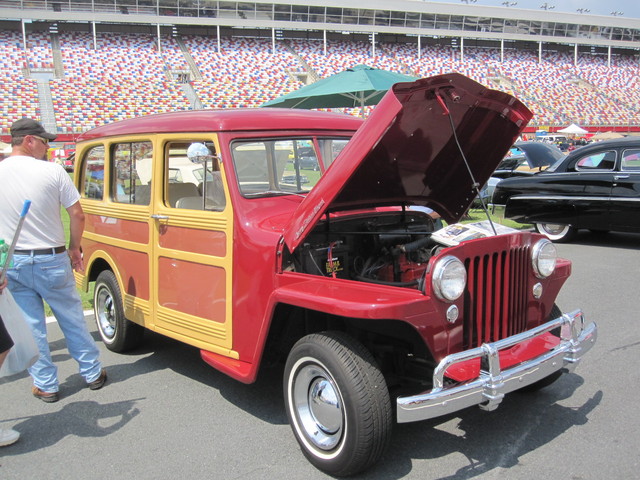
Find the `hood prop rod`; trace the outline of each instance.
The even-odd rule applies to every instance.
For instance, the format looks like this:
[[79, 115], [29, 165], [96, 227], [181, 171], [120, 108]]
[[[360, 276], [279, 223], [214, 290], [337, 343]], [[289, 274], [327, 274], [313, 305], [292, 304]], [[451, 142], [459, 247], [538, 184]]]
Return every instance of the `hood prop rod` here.
[[[498, 235], [494, 224], [491, 218], [484, 200], [480, 194], [480, 186], [475, 178], [458, 139], [453, 119], [450, 111], [446, 104], [445, 99], [441, 96], [439, 90], [435, 94], [437, 100], [443, 110], [443, 115], [448, 117], [454, 139], [462, 159], [466, 167], [472, 182], [472, 187], [475, 191], [484, 212], [490, 224], [494, 235]], [[460, 100], [460, 96], [455, 93], [455, 91], [447, 92], [454, 102], [458, 102]]]

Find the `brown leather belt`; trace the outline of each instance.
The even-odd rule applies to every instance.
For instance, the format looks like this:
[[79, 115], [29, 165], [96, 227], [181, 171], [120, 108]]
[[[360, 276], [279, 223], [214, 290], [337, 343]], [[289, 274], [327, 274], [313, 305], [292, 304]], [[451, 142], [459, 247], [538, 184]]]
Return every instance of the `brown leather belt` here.
[[18, 249], [14, 250], [14, 254], [19, 255], [26, 255], [30, 256], [41, 255], [50, 255], [62, 253], [66, 251], [66, 246], [60, 246], [56, 247], [42, 249], [26, 250], [20, 250]]

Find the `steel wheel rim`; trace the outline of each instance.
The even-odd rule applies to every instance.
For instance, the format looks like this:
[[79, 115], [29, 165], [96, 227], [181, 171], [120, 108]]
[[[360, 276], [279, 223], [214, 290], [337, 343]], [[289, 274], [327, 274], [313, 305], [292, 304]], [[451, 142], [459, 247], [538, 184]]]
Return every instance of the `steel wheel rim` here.
[[291, 393], [291, 399], [293, 411], [301, 432], [314, 448], [324, 451], [330, 451], [338, 446], [343, 436], [344, 426], [344, 415], [342, 398], [339, 390], [330, 374], [323, 368], [317, 364], [307, 363], [295, 372]]
[[114, 337], [116, 328], [115, 311], [115, 307], [112, 295], [109, 292], [106, 288], [100, 288], [96, 295], [95, 305], [96, 317], [100, 330], [106, 338], [111, 339]]

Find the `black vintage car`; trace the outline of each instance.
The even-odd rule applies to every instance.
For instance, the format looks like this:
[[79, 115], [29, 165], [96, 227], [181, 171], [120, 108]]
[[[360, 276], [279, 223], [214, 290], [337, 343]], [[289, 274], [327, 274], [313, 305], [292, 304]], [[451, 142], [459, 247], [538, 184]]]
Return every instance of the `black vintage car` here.
[[495, 213], [522, 223], [533, 223], [538, 231], [553, 241], [560, 242], [570, 241], [578, 228], [601, 232], [615, 231], [640, 233], [640, 137], [629, 137], [595, 143], [577, 149], [547, 169], [528, 177], [508, 178], [499, 182], [495, 188], [492, 200], [492, 208]]
[[[566, 157], [556, 145], [550, 143], [537, 141], [530, 141], [526, 142], [520, 141], [515, 143], [510, 152], [509, 156], [504, 158], [481, 190], [479, 197], [485, 204], [490, 202], [496, 185], [503, 179], [518, 176], [530, 176], [543, 170], [554, 164], [560, 159]], [[474, 203], [477, 205], [481, 202], [477, 199]]]

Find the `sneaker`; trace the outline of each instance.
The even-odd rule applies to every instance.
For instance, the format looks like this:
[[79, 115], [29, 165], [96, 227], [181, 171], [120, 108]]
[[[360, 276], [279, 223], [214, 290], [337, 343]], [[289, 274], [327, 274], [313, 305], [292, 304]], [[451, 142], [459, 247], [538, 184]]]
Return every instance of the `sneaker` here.
[[102, 388], [106, 382], [107, 378], [107, 373], [105, 369], [103, 368], [99, 376], [96, 380], [93, 381], [88, 383], [88, 387], [92, 390], [96, 390]]
[[59, 396], [58, 392], [45, 392], [35, 386], [32, 386], [32, 394], [36, 397], [47, 403], [53, 403], [59, 401]]
[[12, 429], [0, 429], [0, 447], [7, 446], [17, 442], [20, 437], [20, 433]]

